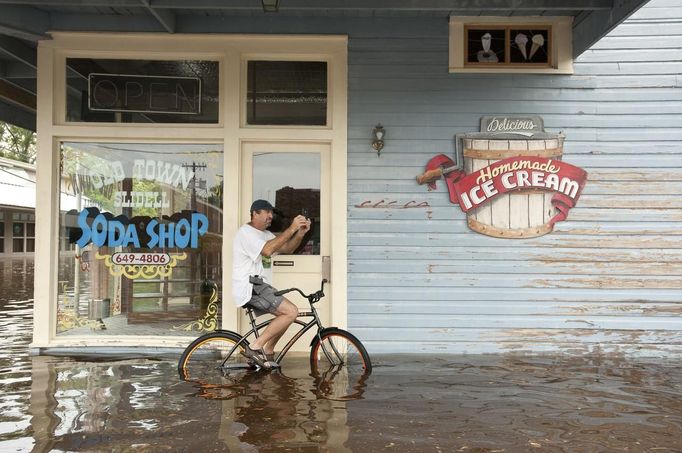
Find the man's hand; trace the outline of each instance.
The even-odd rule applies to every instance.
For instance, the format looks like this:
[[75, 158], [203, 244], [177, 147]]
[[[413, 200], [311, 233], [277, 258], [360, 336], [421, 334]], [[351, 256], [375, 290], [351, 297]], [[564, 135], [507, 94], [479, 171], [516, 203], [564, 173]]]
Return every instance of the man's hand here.
[[275, 253], [292, 253], [299, 246], [305, 235], [311, 229], [311, 221], [302, 215], [298, 215], [293, 220], [290, 226], [283, 232], [272, 239], [266, 242], [261, 251], [261, 255], [268, 257], [273, 255]]
[[289, 229], [292, 236], [297, 233], [302, 236], [310, 230], [311, 226], [311, 221], [302, 215], [298, 215], [293, 219]]

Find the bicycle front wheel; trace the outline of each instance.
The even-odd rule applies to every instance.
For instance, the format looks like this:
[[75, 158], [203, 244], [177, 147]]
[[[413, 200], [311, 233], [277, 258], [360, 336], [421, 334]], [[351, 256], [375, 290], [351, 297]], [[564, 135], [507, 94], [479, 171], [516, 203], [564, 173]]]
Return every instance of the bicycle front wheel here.
[[235, 333], [224, 331], [222, 332], [214, 332], [203, 335], [194, 340], [181, 355], [178, 365], [178, 371], [182, 379], [199, 381], [209, 383], [218, 383], [223, 381], [226, 374], [232, 370], [247, 369], [251, 367], [247, 360], [240, 353], [244, 348], [245, 342], [239, 343], [241, 337]]
[[322, 331], [319, 338], [315, 338], [311, 346], [311, 351], [310, 360], [313, 373], [322, 373], [333, 367], [343, 367], [354, 374], [360, 375], [371, 373], [372, 367], [369, 355], [360, 341], [350, 333], [341, 329], [331, 328]]

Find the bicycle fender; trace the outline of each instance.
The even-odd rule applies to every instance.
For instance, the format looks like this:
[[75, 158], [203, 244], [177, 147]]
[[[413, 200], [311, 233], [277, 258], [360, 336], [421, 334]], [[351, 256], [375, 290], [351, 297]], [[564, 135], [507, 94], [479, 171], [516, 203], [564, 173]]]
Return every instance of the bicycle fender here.
[[312, 347], [318, 339], [320, 337], [327, 332], [340, 331], [346, 332], [346, 331], [337, 327], [328, 327], [318, 332], [318, 335], [315, 335], [311, 341], [310, 345], [311, 349]]
[[206, 332], [209, 333], [223, 333], [227, 334], [236, 335], [237, 337], [241, 337], [242, 336], [238, 333], [234, 331], [222, 329], [215, 329], [214, 331]]

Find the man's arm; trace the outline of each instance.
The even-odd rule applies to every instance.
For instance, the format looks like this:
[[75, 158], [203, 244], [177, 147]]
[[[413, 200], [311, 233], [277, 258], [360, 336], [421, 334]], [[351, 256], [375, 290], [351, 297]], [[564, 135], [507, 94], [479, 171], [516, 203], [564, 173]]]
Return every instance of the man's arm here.
[[285, 254], [289, 254], [295, 251], [298, 247], [303, 239], [309, 228], [307, 229], [299, 229], [286, 243], [278, 252]]
[[293, 252], [300, 243], [304, 235], [310, 228], [310, 221], [301, 215], [300, 215], [295, 218], [287, 229], [274, 238], [266, 242], [261, 251], [261, 255], [268, 257], [272, 256], [275, 252], [288, 253]]

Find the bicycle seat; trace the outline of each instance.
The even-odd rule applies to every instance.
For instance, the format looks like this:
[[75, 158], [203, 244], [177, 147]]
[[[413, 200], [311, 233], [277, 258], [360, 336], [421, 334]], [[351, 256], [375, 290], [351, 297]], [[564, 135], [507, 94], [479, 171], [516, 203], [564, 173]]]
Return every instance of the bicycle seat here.
[[259, 315], [255, 310], [255, 308], [251, 306], [247, 305], [241, 307], [246, 311], [246, 314], [252, 319], [254, 319], [258, 317]]

